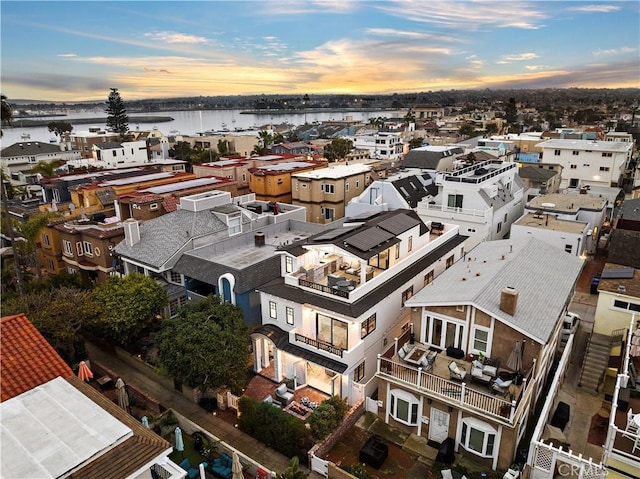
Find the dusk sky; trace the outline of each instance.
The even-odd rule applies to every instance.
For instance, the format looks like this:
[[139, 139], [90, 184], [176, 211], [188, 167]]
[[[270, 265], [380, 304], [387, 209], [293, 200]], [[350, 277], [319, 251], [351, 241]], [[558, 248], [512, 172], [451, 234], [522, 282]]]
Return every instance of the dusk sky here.
[[405, 0], [363, 1], [329, 0], [288, 1], [250, 0], [182, 2], [175, 1], [133, 2], [108, 1], [96, 2], [13, 2], [1, 1], [1, 90], [8, 98], [64, 101], [103, 100], [112, 86], [118, 88], [125, 100], [179, 96], [247, 94], [400, 93], [450, 89], [576, 87], [601, 88], [640, 87], [640, 1], [532, 1], [447, 1]]

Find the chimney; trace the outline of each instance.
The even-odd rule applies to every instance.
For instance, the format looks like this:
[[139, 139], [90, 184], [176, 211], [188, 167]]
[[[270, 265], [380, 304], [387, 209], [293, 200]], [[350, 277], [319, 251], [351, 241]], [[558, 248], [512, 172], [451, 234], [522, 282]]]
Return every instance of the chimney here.
[[516, 312], [518, 293], [514, 288], [510, 287], [506, 287], [501, 291], [500, 306], [500, 310], [512, 316], [514, 316]]
[[254, 236], [255, 244], [256, 247], [261, 247], [265, 245], [265, 234], [261, 232], [257, 232]]
[[129, 218], [123, 222], [125, 237], [125, 244], [130, 247], [136, 244], [140, 241], [140, 231], [139, 224], [138, 220], [133, 218]]

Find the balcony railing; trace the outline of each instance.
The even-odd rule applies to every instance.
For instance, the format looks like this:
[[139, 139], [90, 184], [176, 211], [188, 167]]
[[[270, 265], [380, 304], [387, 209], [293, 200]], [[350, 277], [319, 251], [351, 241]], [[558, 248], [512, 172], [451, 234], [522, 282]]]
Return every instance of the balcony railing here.
[[299, 278], [298, 281], [299, 286], [308, 287], [315, 290], [345, 298], [349, 298], [349, 292], [335, 288], [333, 288], [320, 284], [312, 282]]
[[[483, 414], [487, 414], [510, 424], [514, 422], [516, 410], [527, 386], [527, 381], [523, 381], [524, 385], [518, 395], [511, 401], [485, 393], [481, 391], [467, 387], [467, 383], [462, 383], [443, 378], [434, 374], [413, 367], [398, 363], [388, 358], [378, 356], [378, 376], [394, 380], [410, 386], [419, 391], [441, 399], [446, 402], [470, 408]], [[530, 379], [533, 367], [527, 378]]]
[[296, 341], [312, 346], [316, 348], [336, 355], [342, 358], [343, 356], [343, 349], [337, 347], [325, 342], [316, 340], [296, 333], [295, 337]]

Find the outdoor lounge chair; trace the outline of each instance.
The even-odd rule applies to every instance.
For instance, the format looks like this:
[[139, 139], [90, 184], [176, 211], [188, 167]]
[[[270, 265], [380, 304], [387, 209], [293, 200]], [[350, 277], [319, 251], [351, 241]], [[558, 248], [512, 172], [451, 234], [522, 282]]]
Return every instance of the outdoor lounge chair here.
[[457, 471], [450, 469], [444, 469], [442, 470], [441, 471], [442, 479], [467, 479], [466, 476]]
[[465, 378], [466, 374], [466, 370], [463, 368], [459, 367], [457, 363], [455, 361], [451, 361], [449, 364], [450, 375], [450, 379], [459, 381], [463, 381]]
[[[195, 479], [199, 477], [200, 475], [199, 467], [198, 466], [194, 467], [191, 465], [188, 458], [184, 458], [180, 464], [179, 463], [179, 467], [186, 471], [189, 479]], [[207, 463], [205, 463], [205, 468], [207, 465]]]
[[287, 391], [287, 387], [285, 383], [281, 383], [275, 391], [276, 397], [281, 403], [284, 406], [286, 406], [292, 402], [294, 397], [293, 393]]
[[502, 395], [506, 395], [509, 390], [509, 388], [513, 382], [512, 380], [502, 380], [499, 376], [492, 384], [492, 389]]
[[222, 453], [220, 457], [213, 460], [212, 471], [218, 476], [225, 479], [232, 477], [232, 459], [227, 453]]

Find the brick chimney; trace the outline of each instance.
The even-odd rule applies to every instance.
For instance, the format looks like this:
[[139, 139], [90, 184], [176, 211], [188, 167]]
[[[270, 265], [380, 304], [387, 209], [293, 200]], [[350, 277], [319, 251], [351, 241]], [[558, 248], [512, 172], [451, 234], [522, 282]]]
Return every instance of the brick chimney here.
[[514, 316], [516, 312], [517, 306], [518, 292], [514, 288], [510, 287], [506, 287], [501, 291], [500, 306], [500, 310], [512, 316]]

